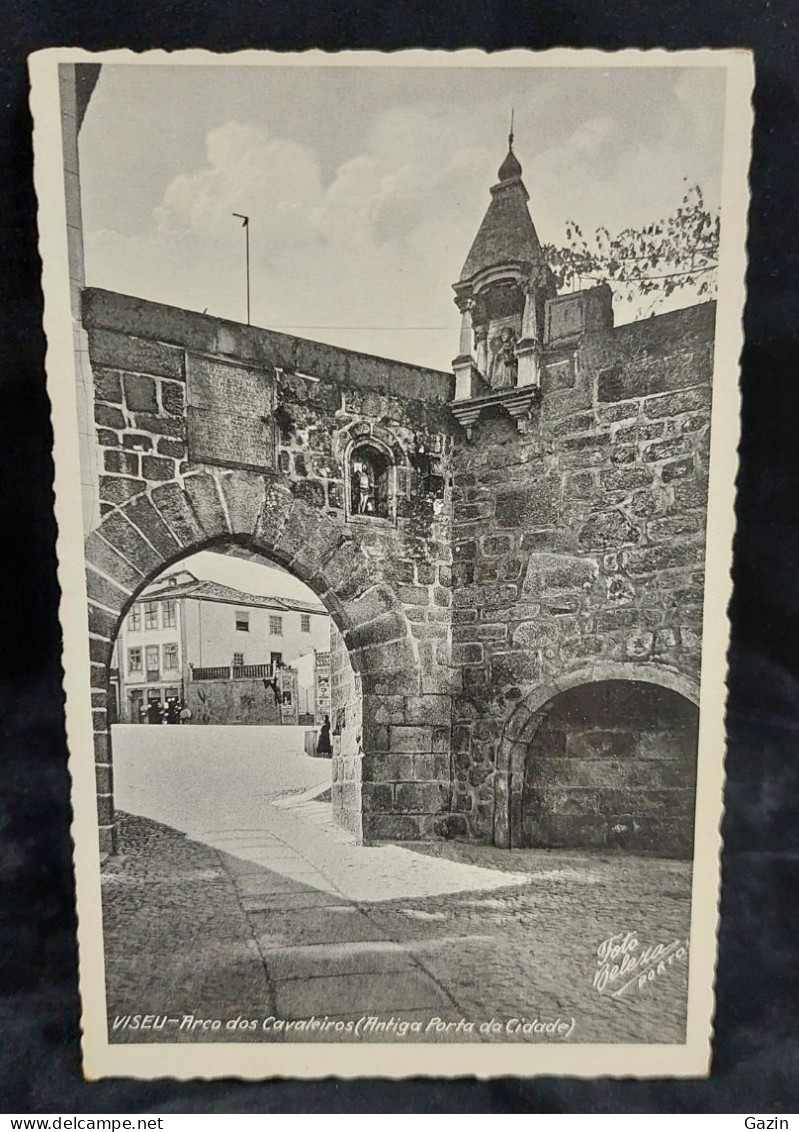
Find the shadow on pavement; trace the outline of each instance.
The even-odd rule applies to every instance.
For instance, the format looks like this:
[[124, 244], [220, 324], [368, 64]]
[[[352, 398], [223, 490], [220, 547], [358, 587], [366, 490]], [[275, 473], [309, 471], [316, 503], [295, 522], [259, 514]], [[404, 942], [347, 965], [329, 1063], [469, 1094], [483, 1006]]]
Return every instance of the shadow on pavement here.
[[[687, 937], [690, 902], [690, 869], [681, 862], [530, 850], [516, 852], [454, 843], [405, 846], [414, 853], [517, 873], [521, 865], [529, 874], [529, 884], [364, 902], [322, 888], [275, 861], [275, 870], [207, 845], [147, 819], [120, 814], [120, 854], [104, 866], [103, 885], [109, 1032], [111, 1042], [238, 1041], [564, 1041], [534, 1027], [570, 1023], [569, 1041], [679, 1042], [684, 1040], [687, 963], [674, 964], [642, 989], [633, 984], [618, 998], [599, 993], [594, 984], [599, 944], [616, 933], [635, 932], [642, 947]], [[156, 1014], [159, 1029], [132, 1028], [131, 1017]], [[507, 1031], [513, 1019], [530, 1027], [526, 1033]]]

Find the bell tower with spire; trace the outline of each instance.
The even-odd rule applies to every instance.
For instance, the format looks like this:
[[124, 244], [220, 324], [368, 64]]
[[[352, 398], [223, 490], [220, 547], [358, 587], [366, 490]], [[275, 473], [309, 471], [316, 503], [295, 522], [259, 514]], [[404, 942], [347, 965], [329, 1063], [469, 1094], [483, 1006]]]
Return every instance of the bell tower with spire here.
[[456, 303], [462, 315], [459, 355], [453, 361], [456, 383], [453, 410], [469, 432], [483, 407], [497, 402], [519, 421], [527, 414], [540, 385], [540, 358], [543, 334], [544, 304], [555, 295], [554, 282], [527, 206], [529, 196], [523, 182], [521, 165], [513, 150], [513, 125], [512, 120], [507, 153], [498, 171], [498, 181], [491, 189], [491, 200], [454, 289]]

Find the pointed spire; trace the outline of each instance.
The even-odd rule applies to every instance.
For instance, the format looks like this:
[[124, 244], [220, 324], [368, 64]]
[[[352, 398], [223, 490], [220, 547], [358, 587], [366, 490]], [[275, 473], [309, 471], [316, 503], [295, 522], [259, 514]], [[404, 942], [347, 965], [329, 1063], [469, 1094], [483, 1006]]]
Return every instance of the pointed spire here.
[[501, 184], [513, 180], [520, 180], [522, 173], [522, 168], [511, 148], [501, 165], [498, 172], [498, 177]]
[[508, 152], [499, 168], [498, 183], [491, 188], [492, 200], [468, 256], [460, 277], [460, 282], [469, 279], [481, 270], [507, 262], [519, 261], [538, 263], [543, 261], [540, 243], [527, 208], [528, 195], [522, 180], [522, 168], [513, 151], [514, 131], [514, 115], [511, 111], [511, 127], [508, 139]]
[[500, 183], [521, 177], [522, 171], [521, 165], [513, 152], [514, 132], [514, 108], [512, 105], [511, 109], [510, 128], [508, 138], [508, 152], [498, 172], [498, 175]]

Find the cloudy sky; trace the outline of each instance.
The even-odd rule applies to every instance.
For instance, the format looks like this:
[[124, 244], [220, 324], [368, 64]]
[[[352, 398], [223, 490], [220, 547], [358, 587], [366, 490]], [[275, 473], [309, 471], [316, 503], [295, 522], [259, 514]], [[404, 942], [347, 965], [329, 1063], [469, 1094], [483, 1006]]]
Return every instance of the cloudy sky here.
[[447, 370], [458, 345], [458, 318], [451, 291], [488, 203], [489, 190], [505, 152], [510, 106], [516, 107], [516, 152], [522, 164], [533, 218], [543, 242], [561, 242], [568, 218], [591, 230], [602, 223], [612, 231], [658, 219], [677, 207], [687, 186], [699, 182], [711, 207], [718, 205], [725, 77], [722, 70], [673, 68], [612, 70], [473, 68], [216, 67], [104, 65], [80, 135], [87, 283], [244, 322], [244, 234], [231, 212], [251, 215], [253, 323], [378, 354]]

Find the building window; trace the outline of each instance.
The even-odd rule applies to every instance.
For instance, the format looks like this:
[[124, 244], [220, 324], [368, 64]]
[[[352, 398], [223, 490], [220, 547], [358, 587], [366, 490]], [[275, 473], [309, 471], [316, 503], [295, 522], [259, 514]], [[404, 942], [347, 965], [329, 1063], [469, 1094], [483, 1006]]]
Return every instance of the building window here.
[[174, 670], [178, 668], [178, 646], [175, 642], [163, 645], [163, 664], [164, 670]]
[[302, 614], [301, 617], [301, 631], [304, 633], [310, 633], [311, 629], [311, 620], [310, 615]]
[[178, 687], [166, 687], [164, 691], [165, 697], [168, 700], [175, 700], [179, 699], [180, 695], [180, 691]]
[[278, 616], [270, 615], [269, 620], [269, 630], [271, 635], [282, 635], [283, 631], [283, 620], [282, 616]]
[[140, 608], [137, 604], [131, 607], [128, 617], [128, 630], [134, 632], [139, 632], [141, 625], [141, 613]]
[[234, 652], [233, 657], [233, 668], [240, 668], [244, 666], [244, 652]]
[[157, 644], [152, 646], [147, 646], [145, 652], [147, 680], [159, 679], [160, 665], [159, 658], [160, 650]]
[[387, 519], [391, 518], [391, 473], [392, 465], [387, 455], [371, 444], [362, 444], [353, 449], [350, 461], [350, 508], [352, 516], [378, 517]]
[[142, 652], [141, 648], [130, 648], [128, 651], [128, 671], [130, 674], [135, 673], [140, 673], [142, 670]]
[[144, 626], [145, 630], [149, 630], [158, 629], [158, 603], [154, 601], [144, 602]]
[[236, 631], [249, 632], [249, 611], [236, 611], [235, 616], [235, 627]]
[[270, 663], [273, 670], [274, 670], [282, 666], [283, 660], [282, 652], [271, 652], [270, 659]]
[[162, 624], [164, 628], [176, 626], [176, 602], [173, 598], [164, 602], [162, 606]]

